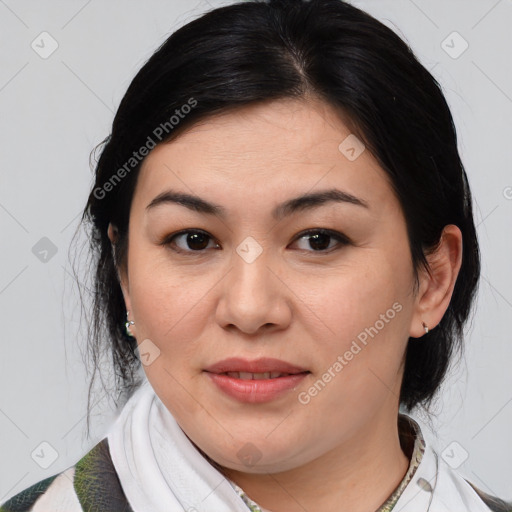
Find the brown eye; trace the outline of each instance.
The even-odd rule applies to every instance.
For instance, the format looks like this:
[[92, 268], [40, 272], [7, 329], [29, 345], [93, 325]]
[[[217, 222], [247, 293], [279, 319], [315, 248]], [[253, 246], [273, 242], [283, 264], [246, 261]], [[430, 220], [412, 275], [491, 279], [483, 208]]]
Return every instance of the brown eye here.
[[208, 243], [214, 239], [203, 231], [192, 230], [188, 230], [173, 235], [165, 239], [162, 245], [175, 246], [170, 248], [172, 248], [178, 252], [201, 252], [208, 248]]
[[[309, 252], [327, 252], [340, 246], [346, 245], [350, 243], [347, 237], [346, 237], [340, 233], [334, 231], [322, 229], [318, 229], [314, 230], [310, 230], [300, 235], [296, 240], [299, 241], [305, 241], [306, 247], [301, 248], [305, 250], [313, 249], [314, 250]], [[335, 241], [334, 245], [331, 244]]]

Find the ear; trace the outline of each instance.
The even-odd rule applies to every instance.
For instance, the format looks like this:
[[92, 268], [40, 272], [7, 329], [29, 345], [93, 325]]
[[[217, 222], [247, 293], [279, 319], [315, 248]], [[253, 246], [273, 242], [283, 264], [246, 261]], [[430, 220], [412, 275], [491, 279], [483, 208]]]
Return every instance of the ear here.
[[[131, 303], [129, 295], [129, 286], [127, 273], [120, 269], [116, 268], [117, 273], [124, 299], [125, 304], [127, 311], [131, 311]], [[116, 226], [109, 222], [107, 234], [112, 244], [113, 251], [115, 251], [115, 245], [117, 241], [118, 237], [118, 231]]]
[[422, 268], [419, 275], [419, 288], [416, 298], [409, 337], [418, 338], [425, 334], [424, 322], [430, 330], [439, 324], [449, 305], [461, 264], [463, 247], [461, 230], [456, 226], [451, 224], [446, 226], [443, 230], [438, 248], [427, 257], [430, 273]]

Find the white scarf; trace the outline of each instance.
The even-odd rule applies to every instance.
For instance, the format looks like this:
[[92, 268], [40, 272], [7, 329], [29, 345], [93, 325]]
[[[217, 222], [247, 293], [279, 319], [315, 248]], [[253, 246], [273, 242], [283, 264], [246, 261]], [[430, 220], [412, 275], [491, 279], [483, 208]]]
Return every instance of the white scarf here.
[[[125, 494], [134, 512], [248, 512], [248, 508], [229, 481], [205, 459], [183, 432], [172, 415], [154, 391], [148, 380], [144, 378], [143, 384], [128, 400], [109, 432], [108, 439], [111, 457]], [[475, 493], [461, 475], [451, 469], [427, 443], [422, 460], [414, 475], [413, 480], [408, 484], [394, 508], [401, 512], [486, 512], [490, 510]]]
[[129, 399], [108, 434], [110, 453], [124, 492], [134, 512], [248, 512], [248, 508], [225, 477], [203, 457], [181, 429], [174, 418], [156, 394], [146, 378], [143, 383]]

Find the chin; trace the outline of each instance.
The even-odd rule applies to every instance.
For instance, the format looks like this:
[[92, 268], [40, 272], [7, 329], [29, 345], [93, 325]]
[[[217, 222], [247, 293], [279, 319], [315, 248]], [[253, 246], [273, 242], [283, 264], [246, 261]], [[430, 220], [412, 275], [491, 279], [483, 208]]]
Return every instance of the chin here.
[[[208, 451], [209, 455], [208, 458], [223, 467], [240, 472], [256, 474], [275, 473], [287, 471], [295, 468], [307, 463], [303, 451], [295, 444], [287, 449], [281, 443], [273, 444], [263, 438], [258, 443], [258, 440], [245, 442], [235, 441], [224, 449], [219, 450], [219, 444], [215, 445], [216, 449]], [[232, 446], [236, 446], [235, 451]]]

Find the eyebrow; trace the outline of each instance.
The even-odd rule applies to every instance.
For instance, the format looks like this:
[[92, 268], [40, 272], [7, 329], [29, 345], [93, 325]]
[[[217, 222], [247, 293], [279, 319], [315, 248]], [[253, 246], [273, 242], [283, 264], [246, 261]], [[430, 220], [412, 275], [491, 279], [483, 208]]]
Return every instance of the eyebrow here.
[[[335, 188], [327, 190], [313, 193], [308, 193], [288, 200], [276, 206], [272, 212], [272, 216], [276, 221], [300, 211], [309, 210], [334, 202], [339, 203], [346, 203], [366, 208], [369, 208], [367, 202], [347, 192]], [[215, 215], [226, 218], [226, 209], [219, 205], [214, 204], [194, 195], [171, 190], [167, 190], [154, 198], [146, 207], [146, 212], [160, 205], [167, 204], [179, 204], [193, 211], [208, 215]]]

